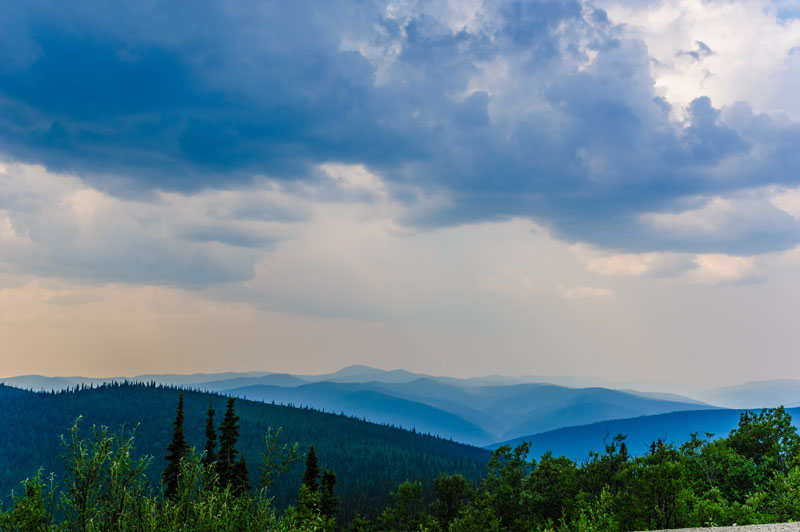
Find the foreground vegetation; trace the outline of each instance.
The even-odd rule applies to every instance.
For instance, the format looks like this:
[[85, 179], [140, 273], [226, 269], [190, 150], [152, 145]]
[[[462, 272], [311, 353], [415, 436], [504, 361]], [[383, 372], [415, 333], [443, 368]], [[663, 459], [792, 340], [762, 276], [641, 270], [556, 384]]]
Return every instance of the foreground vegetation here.
[[[484, 479], [475, 483], [458, 474], [440, 475], [432, 484], [429, 498], [422, 483], [406, 481], [396, 487], [386, 508], [375, 508], [375, 519], [343, 519], [338, 509], [345, 499], [336, 490], [336, 471], [326, 470], [311, 446], [303, 461], [296, 445], [280, 444], [278, 431], [270, 431], [264, 436], [256, 483], [251, 487], [236, 456], [237, 420], [230, 400], [220, 427], [219, 448], [213, 423], [208, 423], [206, 450], [199, 454], [185, 444], [183, 433], [183, 403], [180, 399], [160, 485], [149, 482], [150, 458], [134, 458], [132, 431], [111, 432], [102, 427], [92, 429], [88, 438], [82, 438], [77, 423], [63, 439], [66, 476], [61, 478], [40, 474], [23, 482], [6, 511], [0, 511], [0, 531], [327, 531], [378, 532], [605, 531], [616, 531], [788, 521], [800, 519], [800, 438], [784, 408], [743, 413], [735, 429], [726, 438], [694, 437], [680, 447], [661, 441], [653, 442], [645, 456], [630, 456], [623, 435], [609, 441], [603, 453], [593, 453], [583, 464], [549, 454], [530, 461], [528, 444], [501, 447], [492, 453]], [[305, 466], [294, 506], [276, 512], [271, 495], [278, 477], [292, 475], [294, 461]], [[214, 420], [211, 407], [207, 419]], [[381, 476], [380, 469], [368, 473]]]

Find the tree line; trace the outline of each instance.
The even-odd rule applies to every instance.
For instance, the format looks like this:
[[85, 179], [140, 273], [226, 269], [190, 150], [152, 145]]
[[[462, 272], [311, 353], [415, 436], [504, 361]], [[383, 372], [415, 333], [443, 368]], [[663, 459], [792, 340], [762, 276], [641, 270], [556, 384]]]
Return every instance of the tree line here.
[[484, 478], [476, 483], [458, 474], [442, 474], [434, 480], [429, 498], [421, 481], [404, 481], [393, 490], [389, 504], [376, 510], [374, 519], [359, 516], [346, 520], [339, 519], [335, 472], [321, 466], [315, 446], [308, 447], [297, 503], [280, 512], [274, 507], [270, 493], [276, 479], [291, 472], [291, 464], [301, 458], [297, 444], [279, 443], [279, 430], [267, 432], [260, 458], [258, 484], [249, 487], [241, 470], [247, 466], [236, 450], [239, 428], [232, 398], [217, 429], [212, 408], [206, 413], [206, 447], [200, 454], [187, 444], [184, 435], [184, 403], [180, 395], [161, 485], [154, 488], [147, 480], [148, 457], [133, 458], [133, 435], [124, 429], [114, 434], [102, 426], [92, 430], [89, 438], [80, 438], [77, 422], [63, 439], [68, 474], [61, 483], [40, 473], [24, 482], [6, 510], [0, 513], [0, 531], [263, 531], [436, 532], [621, 531], [788, 521], [800, 519], [800, 438], [788, 413], [782, 408], [741, 413], [738, 426], [723, 438], [695, 434], [682, 446], [657, 439], [643, 456], [631, 456], [622, 434], [608, 441], [603, 452], [593, 453], [581, 463], [547, 453], [533, 460], [529, 444], [501, 447], [492, 452]]
[[[299, 441], [298, 453], [305, 455], [313, 441], [320, 464], [337, 474], [336, 492], [340, 500], [338, 518], [346, 524], [358, 513], [373, 519], [391, 502], [390, 494], [403, 480], [421, 481], [426, 499], [433, 498], [433, 480], [441, 473], [461, 473], [472, 483], [483, 476], [490, 454], [485, 450], [389, 426], [366, 422], [343, 415], [239, 399], [235, 403], [235, 414], [241, 427], [236, 445], [236, 461], [245, 458], [251, 488], [255, 492], [262, 480], [260, 467], [267, 432], [275, 436], [280, 446]], [[174, 437], [177, 399], [181, 390], [168, 386], [120, 383], [54, 393], [12, 393], [5, 396], [0, 385], [0, 505], [9, 506], [11, 490], [19, 492], [20, 480], [34, 476], [39, 466], [62, 480], [67, 477], [60, 434], [66, 434], [77, 417], [82, 415], [81, 434], [87, 436], [92, 426], [125, 427], [135, 432], [134, 457], [151, 456], [151, 464], [144, 472], [151, 486], [160, 486], [167, 463], [165, 449]], [[208, 444], [208, 406], [216, 410], [211, 431], [216, 433], [215, 452], [220, 448], [220, 426], [227, 408], [228, 396], [184, 389], [184, 434], [186, 442], [201, 454]], [[304, 461], [298, 460], [288, 465], [285, 473], [273, 476], [270, 489], [273, 507], [279, 513], [298, 504]], [[269, 427], [283, 427], [280, 432]]]

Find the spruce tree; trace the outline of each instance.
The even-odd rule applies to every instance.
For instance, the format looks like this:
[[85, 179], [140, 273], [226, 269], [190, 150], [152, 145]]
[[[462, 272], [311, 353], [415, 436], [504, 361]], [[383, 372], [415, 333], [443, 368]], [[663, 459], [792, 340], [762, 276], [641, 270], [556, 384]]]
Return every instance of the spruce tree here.
[[215, 412], [212, 401], [209, 401], [209, 407], [207, 413], [206, 429], [205, 432], [206, 436], [205, 453], [202, 461], [205, 466], [210, 469], [214, 467], [217, 461], [216, 448], [216, 443], [217, 437], [214, 422]]
[[239, 493], [249, 490], [249, 480], [247, 476], [246, 462], [237, 460], [238, 452], [235, 447], [239, 437], [239, 426], [238, 422], [240, 418], [236, 416], [234, 408], [235, 398], [229, 398], [227, 404], [225, 413], [219, 431], [220, 446], [216, 466], [220, 484], [224, 486], [230, 486], [234, 492]]
[[322, 474], [321, 484], [320, 512], [323, 517], [330, 518], [335, 520], [338, 514], [339, 500], [335, 495], [336, 476], [334, 472], [326, 469]]
[[306, 459], [306, 469], [302, 481], [302, 485], [306, 486], [311, 493], [316, 493], [318, 490], [318, 480], [320, 473], [320, 468], [313, 444], [311, 444]]
[[238, 495], [242, 495], [250, 491], [250, 486], [249, 475], [246, 460], [243, 455], [234, 466], [233, 473], [233, 480], [231, 484], [231, 488], [234, 494]]
[[183, 392], [180, 392], [174, 424], [173, 439], [167, 447], [168, 454], [165, 457], [167, 465], [162, 475], [162, 480], [165, 485], [165, 496], [172, 498], [177, 494], [178, 480], [180, 473], [181, 460], [187, 456], [189, 451], [189, 447], [186, 441], [183, 427], [185, 414], [184, 413], [184, 403]]

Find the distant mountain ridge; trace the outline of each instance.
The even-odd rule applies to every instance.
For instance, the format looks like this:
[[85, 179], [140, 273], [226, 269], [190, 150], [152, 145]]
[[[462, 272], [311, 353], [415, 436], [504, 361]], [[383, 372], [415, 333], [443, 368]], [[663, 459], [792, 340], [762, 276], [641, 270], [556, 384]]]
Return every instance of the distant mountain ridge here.
[[458, 415], [422, 402], [397, 397], [358, 383], [338, 383], [324, 381], [291, 388], [274, 386], [258, 385], [232, 389], [224, 391], [232, 395], [265, 402], [296, 406], [307, 406], [329, 412], [346, 414], [374, 422], [386, 423], [421, 432], [435, 434], [466, 443], [493, 441], [493, 435], [480, 426]]
[[4, 379], [8, 384], [33, 389], [62, 389], [105, 382], [153, 382], [187, 387], [198, 390], [217, 392], [271, 403], [303, 406], [355, 416], [373, 422], [386, 423], [475, 445], [483, 445], [528, 434], [597, 421], [711, 407], [692, 399], [680, 396], [608, 389], [599, 387], [577, 388], [539, 382], [520, 382], [526, 379], [495, 376], [461, 379], [425, 375], [400, 369], [383, 370], [355, 364], [332, 373], [317, 375], [297, 375], [261, 372], [178, 375], [173, 374], [159, 375], [152, 374], [105, 379], [29, 376]]
[[[629, 383], [620, 383], [592, 377], [558, 376], [536, 376], [532, 375], [510, 376], [497, 374], [475, 377], [460, 378], [445, 376], [435, 376], [407, 371], [403, 369], [385, 370], [364, 365], [354, 364], [331, 373], [311, 375], [307, 374], [291, 375], [307, 382], [329, 381], [336, 382], [362, 382], [375, 381], [401, 383], [423, 378], [428, 378], [451, 384], [468, 384], [488, 386], [539, 383], [553, 384], [566, 387], [602, 387], [614, 389], [628, 389], [634, 387]], [[290, 374], [262, 371], [244, 372], [199, 373], [189, 374], [147, 374], [98, 378], [75, 376], [71, 377], [34, 375], [0, 378], [0, 382], [4, 382], [20, 387], [42, 389], [62, 389], [82, 383], [86, 384], [108, 382], [154, 382], [162, 384], [189, 385], [236, 378]], [[653, 383], [660, 388], [670, 387], [663, 383]], [[651, 385], [649, 383], [642, 383], [639, 387]]]
[[147, 383], [153, 382], [160, 384], [182, 386], [190, 386], [211, 381], [219, 381], [236, 378], [265, 376], [271, 374], [267, 372], [224, 372], [222, 373], [168, 374], [144, 374], [131, 377], [126, 376], [108, 377], [58, 376], [26, 375], [4, 378], [0, 378], [0, 383], [35, 391], [58, 391], [68, 389], [80, 385], [97, 385], [107, 383], [136, 382]]
[[[531, 452], [535, 457], [549, 451], [556, 455], [562, 455], [581, 461], [587, 459], [590, 451], [603, 452], [606, 443], [610, 443], [613, 437], [619, 434], [625, 435], [627, 448], [631, 454], [641, 455], [647, 452], [650, 443], [660, 438], [668, 442], [679, 444], [689, 440], [693, 432], [703, 439], [710, 432], [716, 437], [726, 436], [738, 423], [740, 415], [745, 410], [729, 409], [715, 409], [674, 412], [656, 415], [604, 421], [578, 426], [565, 427], [537, 434], [532, 434], [487, 446], [491, 450], [507, 443], [513, 447], [525, 441], [531, 443]], [[786, 410], [792, 416], [794, 425], [800, 428], [800, 408], [791, 408]]]
[[695, 402], [666, 401], [603, 388], [576, 389], [546, 384], [519, 384], [504, 386], [478, 386], [471, 384], [458, 385], [441, 382], [434, 378], [427, 377], [406, 382], [343, 382], [321, 381], [290, 387], [260, 385], [218, 390], [237, 396], [282, 404], [305, 406], [362, 417], [370, 421], [390, 423], [477, 445], [485, 445], [494, 441], [557, 428], [603, 420], [709, 407]]
[[757, 381], [748, 382], [733, 386], [729, 386], [713, 389], [705, 394], [704, 398], [716, 404], [732, 408], [757, 408], [783, 406], [800, 406], [800, 380], [778, 379], [779, 380]]
[[530, 382], [537, 377], [506, 377], [498, 375], [462, 379], [432, 376], [400, 369], [384, 370], [355, 364], [332, 373], [317, 375], [295, 375], [283, 373], [248, 372], [197, 373], [188, 375], [156, 374], [108, 378], [22, 376], [0, 380], [14, 386], [36, 390], [73, 388], [78, 385], [96, 385], [103, 382], [139, 381], [174, 385], [238, 396], [270, 403], [306, 406], [334, 413], [343, 413], [374, 422], [389, 424], [480, 446], [600, 422], [616, 423], [622, 420], [662, 414], [720, 408], [756, 408], [783, 405], [800, 407], [800, 381], [788, 380], [754, 382], [709, 390], [695, 398], [671, 393], [600, 387], [573, 387], [547, 382]]

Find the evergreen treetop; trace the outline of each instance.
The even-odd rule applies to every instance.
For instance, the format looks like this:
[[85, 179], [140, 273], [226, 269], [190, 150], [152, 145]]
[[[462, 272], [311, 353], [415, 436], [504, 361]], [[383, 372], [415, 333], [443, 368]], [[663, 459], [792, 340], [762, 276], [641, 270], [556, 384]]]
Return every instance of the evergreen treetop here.
[[313, 444], [311, 444], [306, 459], [306, 469], [302, 481], [302, 485], [306, 486], [311, 493], [316, 493], [319, 487], [318, 481], [320, 474], [320, 469], [318, 459], [316, 455], [315, 449]]
[[239, 494], [249, 491], [250, 485], [246, 462], [243, 457], [237, 460], [238, 452], [235, 446], [239, 438], [239, 417], [235, 413], [235, 398], [229, 398], [226, 406], [226, 410], [219, 431], [219, 437], [220, 445], [216, 464], [216, 468], [221, 486], [231, 486], [233, 492]]
[[206, 436], [205, 453], [203, 459], [203, 464], [210, 467], [215, 464], [217, 460], [216, 445], [217, 436], [214, 422], [215, 412], [213, 406], [213, 402], [209, 399], [209, 406], [207, 412], [205, 435]]
[[184, 431], [184, 419], [185, 417], [183, 392], [180, 392], [177, 407], [172, 441], [168, 444], [167, 449], [168, 453], [165, 457], [167, 465], [162, 475], [162, 480], [165, 485], [165, 495], [169, 498], [173, 497], [177, 494], [178, 480], [181, 468], [181, 461], [188, 455], [189, 447], [186, 441]]
[[339, 501], [335, 494], [336, 474], [332, 471], [325, 469], [322, 474], [321, 483], [320, 514], [324, 517], [332, 519], [336, 519], [338, 513]]
[[236, 463], [233, 468], [233, 477], [230, 483], [232, 491], [236, 495], [242, 495], [248, 493], [251, 489], [246, 459], [243, 455]]

